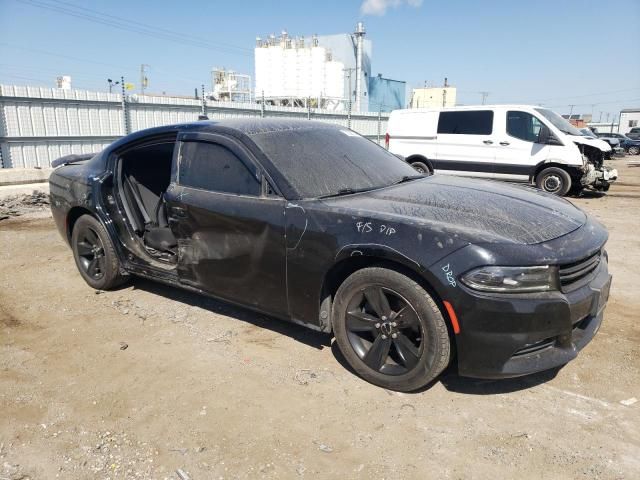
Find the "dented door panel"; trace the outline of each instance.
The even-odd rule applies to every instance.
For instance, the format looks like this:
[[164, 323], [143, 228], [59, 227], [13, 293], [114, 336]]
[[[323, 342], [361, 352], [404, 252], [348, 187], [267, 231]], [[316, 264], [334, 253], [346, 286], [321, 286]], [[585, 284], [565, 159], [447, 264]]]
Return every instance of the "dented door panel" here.
[[262, 311], [282, 316], [287, 314], [285, 263], [285, 243], [283, 214], [284, 201], [280, 199], [243, 196], [212, 192], [180, 186], [172, 185], [166, 195], [171, 227], [178, 240], [178, 273], [181, 282], [201, 289], [219, 297], [251, 306]]

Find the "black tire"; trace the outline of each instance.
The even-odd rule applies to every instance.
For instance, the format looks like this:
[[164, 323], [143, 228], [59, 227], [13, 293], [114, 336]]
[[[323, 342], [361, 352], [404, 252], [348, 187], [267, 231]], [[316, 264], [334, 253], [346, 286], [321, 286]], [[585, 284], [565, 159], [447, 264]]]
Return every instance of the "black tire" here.
[[106, 290], [113, 288], [123, 283], [128, 278], [120, 274], [120, 262], [114, 249], [112, 241], [104, 227], [97, 219], [89, 215], [83, 215], [76, 222], [72, 230], [71, 244], [74, 257], [79, 272], [88, 285], [95, 289]]
[[418, 161], [414, 162], [412, 162], [411, 165], [416, 171], [425, 175], [430, 175], [433, 173], [432, 172], [428, 166], [428, 165], [422, 162]]
[[627, 153], [630, 155], [636, 155], [640, 154], [640, 147], [636, 146], [632, 146], [628, 148]]
[[386, 268], [373, 267], [358, 270], [346, 279], [339, 288], [334, 299], [332, 320], [335, 337], [340, 350], [351, 367], [363, 378], [371, 383], [390, 390], [407, 392], [416, 390], [432, 382], [448, 365], [451, 353], [450, 339], [445, 321], [433, 298], [417, 283], [403, 274]]
[[548, 167], [539, 172], [536, 178], [536, 186], [544, 191], [561, 196], [565, 196], [571, 187], [571, 176], [564, 170], [557, 167]]

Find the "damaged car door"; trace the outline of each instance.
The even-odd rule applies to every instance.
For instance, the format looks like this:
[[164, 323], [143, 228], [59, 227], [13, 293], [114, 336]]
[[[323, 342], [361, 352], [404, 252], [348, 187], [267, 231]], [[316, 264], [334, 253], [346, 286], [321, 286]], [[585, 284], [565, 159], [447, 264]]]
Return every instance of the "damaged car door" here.
[[179, 153], [173, 182], [166, 194], [170, 225], [178, 241], [178, 274], [181, 282], [208, 292], [217, 297], [244, 304], [251, 304], [258, 310], [278, 315], [287, 313], [285, 268], [284, 199], [263, 186], [263, 174], [257, 163], [241, 143], [225, 135], [198, 133], [184, 133], [179, 136]]

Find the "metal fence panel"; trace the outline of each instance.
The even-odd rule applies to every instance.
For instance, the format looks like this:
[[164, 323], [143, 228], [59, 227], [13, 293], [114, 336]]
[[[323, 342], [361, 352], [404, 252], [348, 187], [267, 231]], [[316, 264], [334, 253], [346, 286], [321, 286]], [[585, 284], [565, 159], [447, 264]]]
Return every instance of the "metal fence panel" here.
[[[152, 127], [185, 122], [196, 121], [203, 108], [201, 100], [189, 98], [131, 95], [124, 100], [125, 112], [120, 94], [78, 90], [65, 90], [41, 87], [0, 85], [0, 164], [1, 168], [22, 167], [45, 167], [58, 157], [73, 153], [88, 153], [100, 150], [125, 133], [125, 117], [130, 132]], [[280, 107], [250, 103], [224, 102], [207, 102], [204, 108], [211, 120], [239, 118], [278, 117], [316, 120], [348, 127], [375, 141], [380, 141], [386, 130], [387, 116], [372, 112], [360, 112], [350, 115], [327, 110], [301, 107]]]

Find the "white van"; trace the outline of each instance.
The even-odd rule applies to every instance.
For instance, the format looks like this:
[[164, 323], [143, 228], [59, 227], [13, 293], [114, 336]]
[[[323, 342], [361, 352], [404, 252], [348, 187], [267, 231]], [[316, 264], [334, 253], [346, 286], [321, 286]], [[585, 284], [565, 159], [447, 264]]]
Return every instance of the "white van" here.
[[611, 147], [604, 141], [587, 137], [558, 114], [546, 108], [526, 105], [483, 105], [434, 109], [416, 109], [394, 110], [390, 116], [385, 141], [388, 151], [403, 157], [419, 171], [427, 173], [443, 172], [449, 174], [471, 176], [533, 183], [543, 190], [560, 195], [580, 192], [586, 185], [605, 192], [618, 175], [617, 171], [603, 166], [603, 159], [611, 157]]

